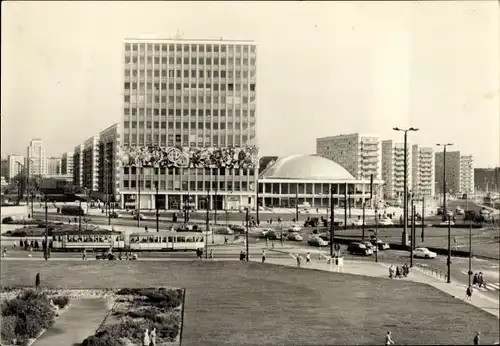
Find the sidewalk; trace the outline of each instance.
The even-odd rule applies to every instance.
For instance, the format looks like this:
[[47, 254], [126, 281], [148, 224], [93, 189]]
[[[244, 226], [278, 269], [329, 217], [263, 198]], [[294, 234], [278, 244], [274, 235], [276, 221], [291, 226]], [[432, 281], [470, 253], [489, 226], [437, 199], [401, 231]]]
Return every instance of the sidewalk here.
[[[467, 286], [451, 282], [453, 283], [449, 284], [431, 275], [425, 273], [414, 267], [407, 278], [397, 279], [398, 280], [405, 280], [427, 284], [458, 299], [464, 299]], [[387, 278], [389, 281], [388, 272], [389, 264], [349, 260], [344, 262], [343, 273], [366, 276]], [[463, 301], [481, 309], [499, 318], [499, 301], [491, 298], [475, 290], [471, 301]], [[280, 259], [274, 258], [266, 259], [266, 263], [297, 267], [295, 256], [297, 254], [303, 255], [308, 250], [294, 249], [269, 249], [266, 251], [274, 251], [290, 254], [290, 259]], [[302, 261], [302, 268], [330, 271], [330, 265], [326, 263], [326, 260], [319, 260], [318, 253], [311, 253], [311, 264], [305, 264], [305, 260]], [[257, 261], [261, 259], [253, 259]]]

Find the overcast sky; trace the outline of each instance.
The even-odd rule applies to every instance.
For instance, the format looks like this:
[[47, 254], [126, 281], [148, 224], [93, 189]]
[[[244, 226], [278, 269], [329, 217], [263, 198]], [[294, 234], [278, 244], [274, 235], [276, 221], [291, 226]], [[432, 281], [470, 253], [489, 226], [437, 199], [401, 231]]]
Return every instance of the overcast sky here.
[[1, 154], [25, 154], [30, 138], [42, 137], [49, 155], [59, 155], [121, 119], [122, 106], [123, 38], [144, 37], [173, 38], [179, 30], [185, 38], [250, 39], [258, 42], [257, 135], [261, 155], [282, 155], [315, 152], [315, 137], [355, 132], [378, 134], [384, 139], [401, 139], [402, 135], [391, 130], [395, 126], [416, 126], [421, 132], [410, 134], [410, 142], [432, 146], [439, 142], [451, 142], [465, 154], [473, 154], [478, 167], [498, 165], [500, 160], [499, 10], [497, 1], [395, 2], [178, 2], [2, 2]]

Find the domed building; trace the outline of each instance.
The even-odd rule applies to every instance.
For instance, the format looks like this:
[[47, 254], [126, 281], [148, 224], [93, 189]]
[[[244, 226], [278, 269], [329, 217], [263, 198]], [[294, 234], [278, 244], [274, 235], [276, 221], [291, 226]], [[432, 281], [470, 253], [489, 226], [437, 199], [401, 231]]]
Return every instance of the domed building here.
[[[371, 196], [370, 191], [370, 180], [357, 180], [345, 169], [334, 161], [320, 156], [302, 154], [278, 158], [275, 162], [271, 161], [268, 165], [260, 174], [259, 180], [258, 205], [265, 207], [293, 207], [297, 205], [309, 205], [313, 208], [329, 208], [331, 195], [332, 188], [334, 205], [343, 206], [347, 197], [349, 205], [353, 207], [361, 207], [363, 202], [370, 203]], [[379, 180], [373, 180], [373, 195], [381, 189], [377, 189], [383, 182]]]

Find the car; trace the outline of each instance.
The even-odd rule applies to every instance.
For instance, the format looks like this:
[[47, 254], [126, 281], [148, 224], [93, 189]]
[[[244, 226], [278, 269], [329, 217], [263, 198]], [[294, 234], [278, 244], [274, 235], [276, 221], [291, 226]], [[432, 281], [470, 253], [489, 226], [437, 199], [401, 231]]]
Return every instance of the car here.
[[390, 249], [390, 245], [379, 239], [372, 239], [371, 242], [374, 246], [375, 244], [379, 245], [377, 247], [378, 249], [383, 251], [384, 250]]
[[446, 216], [447, 215], [449, 217], [453, 217], [454, 214], [453, 213], [451, 210], [447, 210]]
[[234, 230], [230, 229], [232, 228], [221, 226], [219, 226], [214, 228], [214, 233], [217, 234], [226, 235], [230, 235], [234, 234]]
[[354, 226], [363, 226], [363, 220], [361, 219], [357, 219], [359, 220], [355, 220], [352, 224]]
[[480, 212], [480, 215], [485, 216], [489, 216], [491, 214], [489, 210], [483, 207]]
[[274, 230], [269, 230], [264, 237], [268, 239], [269, 240], [281, 240], [281, 232], [278, 232]]
[[328, 246], [328, 242], [318, 237], [312, 237], [312, 238], [308, 240], [308, 245], [316, 247], [323, 247]]
[[436, 258], [437, 254], [436, 253], [431, 251], [426, 248], [416, 248], [413, 252], [413, 257], [418, 258], [424, 258], [431, 259]]
[[391, 219], [387, 218], [382, 218], [384, 219], [379, 219], [378, 222], [379, 225], [393, 225], [393, 223]]
[[368, 256], [372, 255], [373, 253], [372, 249], [367, 248], [365, 244], [358, 242], [353, 242], [349, 244], [348, 243], [347, 251], [348, 253], [353, 254]]
[[444, 221], [439, 224], [441, 225], [446, 225], [451, 224], [449, 225], [453, 226], [455, 225], [454, 221], [448, 221], [450, 222], [446, 221]]
[[299, 232], [303, 229], [298, 225], [292, 225], [292, 226], [288, 228], [288, 232]]
[[303, 237], [298, 233], [295, 232], [293, 233], [288, 234], [288, 235], [287, 239], [293, 241], [302, 241], [303, 239]]
[[363, 244], [369, 249], [373, 252], [377, 251], [377, 249], [371, 242], [367, 241], [361, 243]]
[[109, 214], [110, 218], [119, 218], [122, 216], [117, 212], [112, 212]]
[[133, 217], [134, 220], [137, 220], [139, 218], [141, 220], [147, 220], [147, 218], [144, 214], [140, 213], [142, 214], [135, 214]]
[[266, 236], [267, 234], [268, 236], [269, 232], [273, 232], [274, 230], [270, 228], [266, 228], [262, 230], [261, 233], [261, 237], [265, 238]]

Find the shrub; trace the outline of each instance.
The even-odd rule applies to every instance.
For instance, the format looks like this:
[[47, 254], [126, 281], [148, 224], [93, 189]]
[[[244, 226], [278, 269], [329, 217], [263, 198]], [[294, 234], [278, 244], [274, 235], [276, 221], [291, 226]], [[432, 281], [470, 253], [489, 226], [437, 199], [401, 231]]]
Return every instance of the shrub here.
[[18, 339], [34, 338], [43, 330], [53, 325], [55, 316], [55, 314], [46, 295], [32, 290], [21, 293], [17, 298], [5, 302], [2, 308], [2, 318], [11, 317], [15, 318], [15, 333]]
[[2, 219], [2, 224], [9, 224], [15, 220], [11, 217], [9, 216]]
[[95, 335], [91, 336], [87, 338], [83, 341], [82, 346], [123, 346], [124, 344], [121, 339], [107, 332], [100, 332]]
[[2, 343], [7, 344], [12, 344], [13, 340], [15, 339], [16, 317], [14, 316], [3, 316], [1, 322], [1, 334], [0, 338]]
[[57, 296], [53, 298], [52, 299], [53, 303], [59, 307], [61, 309], [67, 306], [69, 302], [69, 298], [66, 296]]

